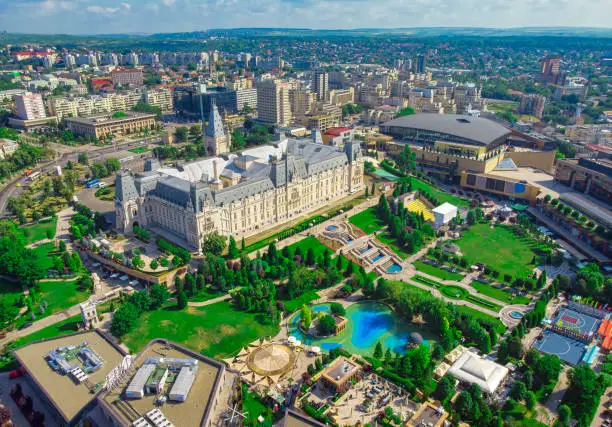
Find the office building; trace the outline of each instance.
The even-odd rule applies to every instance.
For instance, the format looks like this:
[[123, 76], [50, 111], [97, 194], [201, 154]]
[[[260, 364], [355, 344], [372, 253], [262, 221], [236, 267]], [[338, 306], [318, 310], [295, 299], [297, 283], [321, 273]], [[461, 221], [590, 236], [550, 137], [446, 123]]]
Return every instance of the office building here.
[[257, 83], [257, 94], [258, 120], [264, 123], [284, 126], [290, 124], [292, 119], [291, 110], [291, 106], [289, 100], [289, 90], [290, 88], [288, 83], [273, 79], [268, 79]]
[[312, 105], [315, 100], [315, 94], [311, 91], [307, 89], [291, 89], [289, 92], [289, 98], [291, 109], [292, 115], [295, 117], [309, 113]]
[[257, 99], [257, 89], [252, 87], [248, 88], [240, 88], [235, 91], [236, 104], [234, 112], [239, 112], [243, 110], [246, 105], [247, 105], [253, 109], [257, 109], [258, 104]]
[[116, 229], [122, 232], [130, 232], [135, 224], [155, 230], [186, 247], [201, 251], [204, 236], [215, 231], [224, 236], [247, 237], [264, 231], [328, 205], [363, 188], [363, 161], [358, 143], [346, 143], [343, 149], [279, 136], [274, 145], [266, 145], [242, 151], [241, 156], [213, 157], [182, 165], [178, 168], [161, 168], [156, 160], [147, 161], [144, 172], [134, 176], [127, 172], [118, 173], [116, 180]]
[[316, 97], [317, 101], [327, 101], [329, 96], [328, 73], [324, 70], [316, 70], [313, 74], [311, 88]]
[[70, 54], [65, 54], [63, 57], [64, 64], [67, 69], [70, 69], [75, 67], [76, 65], [76, 59], [74, 55]]
[[151, 114], [127, 111], [124, 117], [113, 117], [109, 114], [83, 118], [77, 117], [67, 117], [65, 120], [67, 127], [74, 135], [79, 135], [88, 136], [94, 138], [99, 138], [110, 134], [115, 135], [121, 135], [135, 132], [142, 131], [146, 128], [151, 130], [155, 125], [155, 114]]
[[128, 69], [123, 68], [111, 71], [111, 77], [113, 85], [118, 86], [143, 86], [143, 71], [140, 69]]
[[521, 98], [518, 110], [519, 113], [523, 114], [532, 115], [541, 120], [546, 102], [546, 97], [541, 95], [533, 94], [529, 94], [527, 95], [522, 95]]
[[538, 78], [539, 81], [544, 83], [563, 86], [565, 83], [566, 77], [566, 73], [562, 72], [560, 68], [561, 56], [556, 56], [552, 57], [543, 58], [540, 62], [540, 72]]
[[16, 95], [15, 100], [17, 116], [23, 120], [34, 120], [46, 118], [45, 108], [41, 94], [37, 93], [28, 93], [23, 95]]
[[576, 159], [561, 159], [557, 161], [555, 169], [555, 180], [576, 190], [596, 198], [606, 203], [610, 203], [612, 199], [612, 160], [604, 158], [580, 158]]
[[422, 74], [426, 72], [426, 68], [427, 64], [426, 56], [422, 55], [417, 55], [416, 60], [413, 65], [414, 65], [414, 72], [418, 74]]
[[354, 88], [351, 87], [347, 89], [336, 89], [330, 91], [330, 103], [333, 105], [341, 106], [354, 103]]

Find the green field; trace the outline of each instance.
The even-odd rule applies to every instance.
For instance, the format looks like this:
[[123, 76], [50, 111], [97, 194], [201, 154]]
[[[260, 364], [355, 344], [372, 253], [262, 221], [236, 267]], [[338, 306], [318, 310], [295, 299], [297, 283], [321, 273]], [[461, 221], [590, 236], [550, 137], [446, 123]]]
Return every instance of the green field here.
[[47, 238], [47, 230], [52, 230], [54, 237], [55, 235], [57, 221], [57, 217], [52, 217], [43, 219], [38, 222], [21, 228], [24, 235], [28, 244], [30, 244]]
[[390, 233], [386, 232], [387, 233], [382, 233], [376, 236], [376, 239], [382, 243], [390, 247], [396, 255], [397, 255], [403, 260], [407, 259], [411, 254], [402, 248], [398, 243], [395, 237], [393, 237]]
[[22, 287], [18, 282], [12, 282], [4, 279], [0, 279], [0, 298], [7, 298], [10, 302], [14, 302], [15, 300], [19, 299], [22, 294], [23, 294]]
[[447, 202], [452, 204], [458, 207], [469, 207], [471, 203], [467, 200], [438, 189], [432, 185], [415, 177], [411, 177], [410, 180], [411, 180], [412, 190], [425, 190], [429, 192], [432, 196], [436, 197], [441, 204]]
[[189, 298], [190, 301], [198, 302], [202, 302], [219, 297], [223, 295], [223, 292], [220, 292], [212, 291], [208, 289], [201, 289], [197, 294], [192, 297]]
[[33, 249], [33, 250], [39, 258], [40, 264], [46, 272], [49, 268], [53, 268], [53, 256], [57, 254], [57, 249], [53, 243], [49, 242], [39, 246]]
[[418, 283], [437, 289], [443, 296], [452, 299], [468, 301], [472, 303], [493, 311], [501, 311], [502, 306], [469, 293], [469, 291], [462, 287], [454, 285], [450, 285], [444, 284], [420, 275], [416, 275], [411, 278]]
[[128, 151], [137, 154], [142, 154], [151, 151], [151, 149], [147, 147], [144, 147], [140, 146], [142, 147], [137, 147], [126, 150]]
[[330, 249], [313, 236], [310, 236], [306, 238], [292, 244], [287, 247], [294, 253], [299, 246], [303, 256], [305, 257], [309, 249], [312, 248], [316, 256], [323, 253], [326, 250], [332, 252]]
[[309, 290], [300, 296], [292, 300], [282, 301], [285, 306], [285, 310], [290, 313], [298, 310], [305, 304], [307, 304], [320, 298], [319, 294], [314, 290]]
[[376, 207], [371, 207], [357, 214], [350, 217], [349, 222], [357, 227], [363, 231], [367, 234], [373, 233], [381, 229], [385, 226], [384, 222], [376, 216]]
[[439, 278], [443, 280], [449, 280], [458, 281], [462, 280], [464, 276], [458, 273], [451, 272], [446, 270], [423, 262], [419, 260], [413, 263], [413, 264], [417, 270], [422, 272]]
[[488, 284], [477, 281], [472, 281], [470, 284], [477, 292], [490, 297], [509, 304], [527, 304], [531, 301], [528, 297], [518, 295], [512, 299], [512, 293], [495, 287]]
[[462, 233], [462, 237], [454, 242], [460, 247], [462, 252], [471, 263], [481, 262], [498, 271], [502, 274], [508, 274], [514, 277], [525, 277], [531, 273], [532, 267], [530, 263], [536, 253], [531, 249], [534, 245], [530, 239], [516, 236], [512, 229], [507, 226], [495, 226], [492, 230], [488, 224], [483, 223], [474, 225]]
[[173, 306], [143, 314], [138, 325], [124, 337], [123, 342], [134, 352], [138, 352], [149, 342], [155, 338], [167, 338], [210, 357], [225, 358], [234, 355], [243, 347], [261, 337], [275, 336], [279, 330], [278, 326], [264, 322], [264, 315], [234, 310], [229, 302], [224, 301], [203, 307], [192, 307], [179, 311]]

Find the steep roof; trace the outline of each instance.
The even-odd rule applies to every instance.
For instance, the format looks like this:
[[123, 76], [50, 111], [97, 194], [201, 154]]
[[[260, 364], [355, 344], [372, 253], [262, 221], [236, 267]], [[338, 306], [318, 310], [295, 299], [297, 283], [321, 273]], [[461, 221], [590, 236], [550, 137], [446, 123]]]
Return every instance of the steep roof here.
[[205, 132], [206, 136], [213, 137], [220, 137], [225, 136], [222, 119], [220, 115], [214, 98], [211, 98], [211, 105], [208, 123], [208, 125]]
[[125, 171], [122, 171], [117, 174], [116, 178], [115, 199], [120, 201], [133, 199], [139, 196], [134, 183], [134, 179], [130, 173]]

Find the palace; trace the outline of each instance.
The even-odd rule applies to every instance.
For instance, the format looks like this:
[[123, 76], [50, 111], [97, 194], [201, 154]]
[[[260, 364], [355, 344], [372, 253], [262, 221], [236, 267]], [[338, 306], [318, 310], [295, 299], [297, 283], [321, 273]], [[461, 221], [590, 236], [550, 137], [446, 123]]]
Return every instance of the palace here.
[[[293, 139], [278, 135], [273, 144], [245, 150], [240, 154], [223, 154], [211, 147], [217, 156], [171, 168], [162, 168], [156, 159], [147, 159], [143, 173], [134, 175], [127, 171], [120, 172], [116, 178], [116, 229], [121, 232], [130, 232], [134, 225], [149, 228], [191, 249], [200, 251], [203, 237], [215, 231], [224, 236], [246, 237], [276, 226], [326, 206], [363, 188], [363, 162], [359, 142], [346, 142], [342, 149], [305, 140]], [[212, 131], [206, 134], [209, 143], [217, 142], [211, 139]]]

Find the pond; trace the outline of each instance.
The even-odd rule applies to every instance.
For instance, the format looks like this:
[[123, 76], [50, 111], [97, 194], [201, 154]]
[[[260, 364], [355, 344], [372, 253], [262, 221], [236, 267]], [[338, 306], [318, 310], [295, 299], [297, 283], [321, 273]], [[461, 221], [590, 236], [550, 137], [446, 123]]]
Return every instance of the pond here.
[[328, 225], [326, 228], [327, 231], [335, 231], [339, 229], [340, 228], [336, 225]]
[[402, 267], [398, 264], [396, 263], [394, 263], [388, 267], [387, 270], [388, 273], [398, 273], [402, 271]]
[[[404, 353], [411, 333], [418, 332], [424, 339], [424, 345], [430, 345], [434, 342], [436, 337], [424, 327], [407, 322], [399, 317], [386, 305], [374, 302], [363, 302], [350, 305], [345, 312], [348, 322], [346, 329], [336, 336], [324, 338], [316, 338], [305, 334], [298, 328], [300, 313], [296, 314], [289, 322], [289, 334], [293, 335], [307, 345], [313, 345], [318, 346], [327, 351], [334, 348], [341, 347], [352, 353], [362, 355], [372, 355], [375, 345], [379, 341], [387, 348], [394, 352]], [[312, 306], [314, 312], [329, 312], [329, 303]]]

